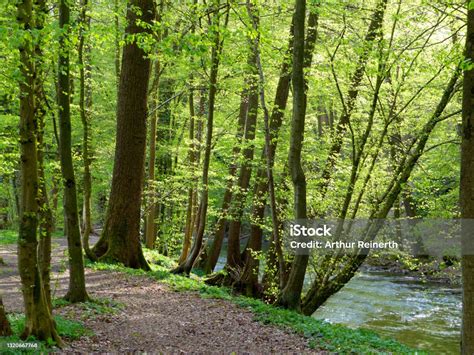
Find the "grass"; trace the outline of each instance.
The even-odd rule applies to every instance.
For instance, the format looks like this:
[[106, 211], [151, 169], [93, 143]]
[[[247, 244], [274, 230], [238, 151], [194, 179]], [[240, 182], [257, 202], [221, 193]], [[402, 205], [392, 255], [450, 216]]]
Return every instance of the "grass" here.
[[[81, 309], [81, 319], [83, 320], [93, 318], [99, 315], [110, 314], [117, 314], [120, 310], [124, 309], [125, 305], [121, 303], [108, 298], [94, 298], [89, 301], [81, 303], [76, 304], [76, 309]], [[64, 307], [72, 304], [62, 298], [58, 298], [53, 300], [53, 308], [59, 308]]]
[[[0, 230], [0, 245], [5, 245], [16, 244], [18, 240], [18, 231], [16, 230]], [[55, 238], [59, 238], [63, 236], [64, 232], [60, 230], [59, 230], [52, 233], [52, 237]]]
[[[54, 343], [41, 342], [37, 341], [34, 337], [30, 337], [24, 341], [20, 339], [19, 336], [24, 327], [24, 323], [25, 319], [23, 314], [9, 314], [8, 316], [14, 335], [12, 336], [0, 338], [0, 352], [2, 355], [13, 354], [23, 354], [28, 353], [35, 354], [52, 350]], [[82, 322], [69, 320], [60, 316], [54, 316], [57, 327], [58, 333], [64, 340], [69, 341], [77, 339], [85, 335], [92, 335], [92, 332], [85, 327]], [[14, 349], [7, 346], [8, 343], [24, 344], [27, 343], [36, 343], [38, 347], [32, 348], [20, 348]]]
[[381, 337], [373, 331], [362, 329], [353, 329], [340, 325], [335, 325], [290, 311], [267, 304], [260, 300], [232, 294], [230, 290], [226, 288], [206, 285], [200, 277], [192, 274], [190, 277], [186, 277], [172, 274], [168, 271], [175, 265], [173, 261], [153, 251], [145, 250], [145, 254], [152, 267], [152, 272], [127, 268], [117, 264], [89, 263], [88, 266], [97, 270], [110, 270], [124, 272], [130, 275], [149, 277], [167, 285], [175, 291], [185, 291], [198, 292], [202, 298], [211, 298], [224, 299], [234, 303], [243, 308], [250, 310], [260, 322], [291, 330], [309, 339], [309, 344], [312, 348], [341, 353], [402, 353], [407, 354], [422, 353], [418, 350], [410, 348], [394, 340]]
[[17, 242], [18, 236], [18, 231], [10, 230], [0, 230], [0, 245], [4, 245], [13, 244]]

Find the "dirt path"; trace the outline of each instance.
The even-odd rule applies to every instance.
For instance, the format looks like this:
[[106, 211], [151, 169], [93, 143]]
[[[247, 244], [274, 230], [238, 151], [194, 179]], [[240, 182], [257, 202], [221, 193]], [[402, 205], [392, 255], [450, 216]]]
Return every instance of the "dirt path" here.
[[[70, 319], [82, 319], [87, 327], [95, 334], [69, 343], [67, 351], [120, 353], [131, 352], [164, 353], [210, 353], [229, 354], [233, 352], [242, 354], [289, 353], [310, 352], [305, 338], [272, 326], [264, 325], [253, 320], [253, 313], [226, 301], [200, 298], [198, 294], [190, 292], [174, 292], [164, 285], [144, 277], [131, 276], [122, 273], [103, 271], [94, 271], [87, 269], [86, 274], [88, 291], [93, 298], [112, 300], [120, 306], [113, 313], [87, 314], [81, 306], [66, 306], [54, 311]], [[23, 308], [19, 286], [20, 282], [16, 270], [16, 250], [14, 246], [0, 246], [0, 254], [8, 265], [0, 265], [0, 288], [7, 312], [22, 312]], [[65, 246], [65, 240], [55, 240], [53, 264], [53, 286], [57, 296], [63, 296], [67, 287], [67, 272], [62, 272]]]

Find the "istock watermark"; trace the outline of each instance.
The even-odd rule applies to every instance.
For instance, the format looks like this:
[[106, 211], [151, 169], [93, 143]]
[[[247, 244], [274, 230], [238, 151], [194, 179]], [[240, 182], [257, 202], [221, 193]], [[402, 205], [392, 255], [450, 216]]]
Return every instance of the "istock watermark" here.
[[[351, 220], [325, 219], [308, 219], [306, 220], [292, 220], [285, 223], [283, 234], [283, 244], [286, 249], [297, 254], [306, 255], [313, 253], [332, 253], [357, 255], [367, 254], [372, 250], [399, 250], [415, 256], [429, 256], [440, 257], [449, 256], [458, 257], [462, 254], [469, 255], [474, 255], [474, 220], [456, 219], [355, 219]], [[461, 233], [472, 236], [473, 243], [461, 246]]]

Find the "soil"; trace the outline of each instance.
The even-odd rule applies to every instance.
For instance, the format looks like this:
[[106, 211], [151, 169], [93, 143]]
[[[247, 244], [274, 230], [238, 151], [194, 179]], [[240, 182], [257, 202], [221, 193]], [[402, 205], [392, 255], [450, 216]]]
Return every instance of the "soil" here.
[[[107, 299], [118, 305], [113, 312], [91, 313], [82, 305], [68, 305], [54, 309], [55, 313], [74, 320], [81, 319], [92, 334], [68, 343], [62, 352], [103, 353], [217, 353], [222, 354], [313, 353], [318, 352], [309, 348], [307, 339], [290, 331], [257, 322], [251, 312], [227, 301], [212, 299], [203, 299], [195, 292], [174, 292], [164, 285], [145, 277], [133, 276], [122, 273], [86, 269], [87, 288], [90, 296], [95, 299]], [[20, 289], [20, 281], [16, 265], [16, 245], [1, 245], [0, 256], [6, 264], [0, 266], [0, 290], [7, 311], [13, 313], [23, 312], [23, 304]], [[55, 239], [53, 243], [52, 282], [55, 297], [62, 297], [67, 290], [68, 276], [64, 263], [65, 257], [66, 243], [65, 239]]]

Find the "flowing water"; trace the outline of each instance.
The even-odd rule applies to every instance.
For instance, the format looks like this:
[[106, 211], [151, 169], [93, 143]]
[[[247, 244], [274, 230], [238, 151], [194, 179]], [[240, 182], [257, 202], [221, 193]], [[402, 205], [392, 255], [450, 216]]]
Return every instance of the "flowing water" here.
[[[370, 270], [365, 270], [357, 274], [345, 287], [332, 297], [314, 313], [313, 317], [333, 323], [342, 324], [352, 328], [363, 328], [370, 329], [382, 336], [395, 339], [406, 345], [435, 354], [459, 354], [459, 349], [462, 305], [460, 288], [437, 283], [424, 282], [418, 278]], [[221, 270], [225, 263], [225, 252], [222, 251], [216, 269]]]
[[383, 336], [396, 339], [403, 344], [437, 354], [457, 354], [459, 349], [461, 318], [461, 289], [438, 284], [423, 282], [416, 278], [371, 271], [364, 271], [355, 276], [342, 290], [332, 297], [319, 309], [312, 316], [333, 323], [338, 323], [354, 328], [363, 328], [370, 329]]

